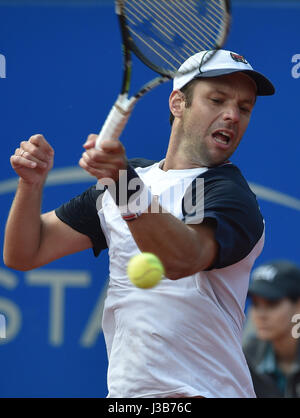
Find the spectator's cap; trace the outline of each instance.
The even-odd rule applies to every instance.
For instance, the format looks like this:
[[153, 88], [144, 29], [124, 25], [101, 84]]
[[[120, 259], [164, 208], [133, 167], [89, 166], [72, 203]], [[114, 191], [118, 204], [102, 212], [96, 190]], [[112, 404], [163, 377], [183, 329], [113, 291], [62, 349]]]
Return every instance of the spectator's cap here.
[[272, 300], [277, 300], [285, 298], [291, 298], [293, 299], [300, 298], [300, 270], [298, 266], [286, 260], [277, 260], [260, 266], [253, 271], [248, 292], [250, 296], [259, 296], [265, 299]]
[[[272, 83], [262, 74], [254, 70], [248, 61], [243, 56], [231, 51], [219, 49], [212, 58], [206, 61], [207, 55], [212, 53], [214, 51], [202, 51], [188, 58], [180, 67], [178, 71], [184, 71], [185, 73], [176, 75], [173, 82], [173, 90], [179, 90], [195, 78], [214, 77], [229, 74], [236, 72], [242, 72], [248, 75], [256, 83], [257, 89], [257, 95], [263, 96], [275, 94], [275, 89]], [[191, 69], [190, 73], [185, 71], [189, 71], [189, 66]]]

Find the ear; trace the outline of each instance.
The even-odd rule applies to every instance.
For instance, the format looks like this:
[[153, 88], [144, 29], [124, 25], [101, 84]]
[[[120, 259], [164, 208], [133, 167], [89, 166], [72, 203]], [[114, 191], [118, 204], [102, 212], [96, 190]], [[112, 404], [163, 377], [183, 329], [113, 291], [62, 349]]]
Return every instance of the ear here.
[[174, 117], [181, 117], [183, 112], [183, 110], [185, 107], [185, 97], [183, 93], [179, 90], [173, 90], [169, 98], [169, 106], [170, 110]]

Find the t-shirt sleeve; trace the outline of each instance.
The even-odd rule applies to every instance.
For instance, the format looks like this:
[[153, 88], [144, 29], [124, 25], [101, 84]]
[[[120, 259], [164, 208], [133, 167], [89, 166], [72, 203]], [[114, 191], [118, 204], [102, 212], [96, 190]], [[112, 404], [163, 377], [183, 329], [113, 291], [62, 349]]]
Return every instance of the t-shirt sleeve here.
[[65, 203], [55, 210], [56, 216], [65, 223], [75, 230], [89, 237], [93, 245], [93, 252], [96, 257], [100, 254], [101, 250], [106, 249], [107, 245], [106, 239], [101, 227], [97, 209], [101, 204], [101, 197], [104, 191], [97, 190], [95, 185], [89, 188], [81, 194], [72, 199], [68, 202]]
[[151, 160], [143, 158], [131, 158], [133, 159], [129, 159], [129, 161], [128, 161], [133, 168], [142, 167], [144, 168], [152, 165], [156, 163], [158, 161], [156, 160]]
[[[250, 189], [245, 179], [243, 178], [238, 169], [234, 166], [218, 170], [216, 169], [209, 170], [204, 176], [204, 200], [203, 219], [213, 219], [215, 226], [215, 238], [219, 245], [219, 249], [217, 258], [214, 264], [210, 269], [223, 268], [238, 262], [247, 256], [259, 241], [264, 231], [264, 223], [255, 195]], [[187, 223], [197, 223], [189, 219]]]
[[[101, 228], [100, 220], [98, 215], [98, 211], [101, 205], [101, 200], [104, 190], [98, 190], [95, 184], [81, 194], [72, 199], [68, 202], [65, 203], [55, 210], [55, 212], [58, 218], [75, 230], [88, 236], [92, 242], [94, 255], [97, 257], [103, 249], [107, 249], [107, 244], [105, 236]], [[155, 163], [156, 161], [140, 158], [129, 159], [129, 163], [134, 167], [146, 167]]]

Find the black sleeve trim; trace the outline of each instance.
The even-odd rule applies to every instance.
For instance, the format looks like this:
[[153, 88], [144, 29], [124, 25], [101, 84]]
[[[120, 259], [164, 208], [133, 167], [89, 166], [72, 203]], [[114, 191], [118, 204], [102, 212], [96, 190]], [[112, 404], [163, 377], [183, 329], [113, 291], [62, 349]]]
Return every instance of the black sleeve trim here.
[[103, 191], [96, 190], [96, 185], [93, 185], [80, 195], [72, 199], [55, 210], [55, 212], [58, 218], [75, 230], [86, 235], [90, 238], [93, 245], [93, 251], [96, 258], [99, 255], [101, 251], [107, 248], [107, 244], [104, 233], [101, 228], [100, 222], [97, 211], [97, 207], [99, 204], [98, 198], [102, 195]]
[[[98, 210], [101, 203], [99, 199], [105, 190], [97, 190], [95, 185], [93, 185], [84, 192], [76, 197], [65, 203], [55, 210], [56, 215], [60, 220], [68, 225], [75, 230], [86, 235], [90, 238], [93, 245], [93, 251], [96, 258], [99, 255], [101, 251], [107, 248], [107, 244], [105, 236], [102, 230], [98, 214]], [[154, 164], [156, 161], [139, 158], [129, 159], [130, 165], [135, 168], [138, 167], [146, 167]]]
[[129, 163], [133, 168], [142, 167], [142, 168], [150, 166], [156, 163], [158, 161], [153, 160], [150, 160], [142, 158], [136, 158], [132, 159], [129, 159]]
[[[210, 269], [223, 268], [238, 262], [247, 256], [252, 250], [262, 236], [264, 228], [264, 222], [257, 203], [256, 197], [252, 191], [238, 168], [231, 164], [224, 166], [210, 169], [199, 177], [204, 177], [204, 219], [213, 219], [215, 222], [215, 237], [219, 245], [219, 251], [218, 256], [214, 264]], [[188, 217], [187, 223], [200, 223], [196, 220], [194, 222]]]

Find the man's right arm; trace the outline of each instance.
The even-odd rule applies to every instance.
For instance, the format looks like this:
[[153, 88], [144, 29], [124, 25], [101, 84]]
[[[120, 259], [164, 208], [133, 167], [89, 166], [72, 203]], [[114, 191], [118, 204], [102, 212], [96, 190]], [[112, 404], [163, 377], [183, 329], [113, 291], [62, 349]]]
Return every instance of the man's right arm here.
[[35, 135], [28, 141], [24, 141], [11, 158], [11, 164], [20, 178], [15, 198], [11, 208], [6, 227], [3, 254], [4, 262], [8, 267], [18, 270], [29, 270], [46, 264], [63, 256], [87, 249], [93, 246], [92, 242], [88, 236], [75, 230], [59, 219], [53, 211], [40, 215], [43, 186], [49, 171], [53, 164], [53, 150], [42, 135]]
[[7, 267], [23, 271], [30, 270], [44, 265], [64, 256], [84, 250], [92, 247], [92, 243], [89, 237], [76, 231], [59, 219], [53, 211], [40, 215], [40, 197], [41, 191], [35, 189], [31, 190], [25, 185], [19, 185], [7, 222], [5, 236], [3, 258]]

